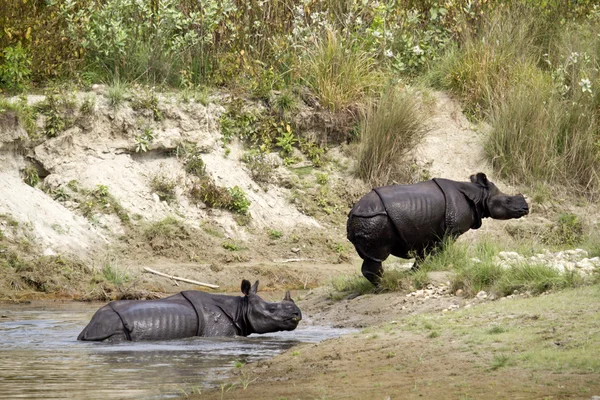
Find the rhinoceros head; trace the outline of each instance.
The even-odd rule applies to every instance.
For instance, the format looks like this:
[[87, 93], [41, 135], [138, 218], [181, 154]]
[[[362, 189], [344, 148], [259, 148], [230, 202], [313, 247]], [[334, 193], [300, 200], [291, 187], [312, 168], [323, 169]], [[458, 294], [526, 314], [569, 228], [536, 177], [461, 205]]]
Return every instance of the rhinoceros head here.
[[284, 298], [281, 302], [275, 303], [265, 301], [257, 295], [258, 286], [259, 282], [257, 280], [251, 287], [249, 281], [243, 279], [241, 288], [242, 292], [246, 295], [248, 302], [247, 321], [255, 333], [264, 333], [280, 331], [290, 331], [295, 329], [302, 318], [301, 312], [292, 299], [288, 290]]
[[497, 188], [495, 184], [488, 180], [484, 173], [479, 173], [470, 177], [471, 182], [483, 187], [487, 192], [487, 196], [484, 196], [485, 208], [491, 218], [503, 220], [519, 218], [529, 213], [528, 205], [523, 195], [510, 196], [503, 193]]

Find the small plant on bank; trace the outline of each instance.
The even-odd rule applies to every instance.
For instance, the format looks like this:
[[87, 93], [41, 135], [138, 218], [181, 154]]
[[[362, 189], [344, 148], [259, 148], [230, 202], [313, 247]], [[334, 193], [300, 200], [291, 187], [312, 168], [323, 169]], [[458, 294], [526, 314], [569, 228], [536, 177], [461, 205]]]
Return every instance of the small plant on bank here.
[[113, 284], [118, 286], [123, 284], [129, 281], [130, 277], [126, 270], [124, 270], [116, 265], [113, 260], [107, 260], [103, 263], [102, 270], [102, 274], [105, 280]]
[[251, 203], [247, 198], [245, 193], [242, 189], [237, 186], [232, 187], [234, 188], [228, 188], [228, 191], [231, 197], [231, 201], [227, 208], [237, 213], [242, 214], [247, 214], [249, 207]]
[[152, 114], [155, 121], [160, 121], [163, 119], [163, 115], [158, 106], [159, 104], [159, 99], [153, 87], [149, 90], [143, 92], [134, 98], [131, 102], [131, 106], [135, 111], [144, 110], [150, 110]]
[[125, 100], [125, 96], [127, 88], [119, 79], [115, 79], [112, 84], [107, 88], [106, 94], [109, 104], [113, 109], [117, 110], [123, 104]]
[[202, 177], [206, 175], [206, 166], [199, 153], [194, 153], [186, 157], [185, 164], [185, 170], [187, 173], [197, 177]]
[[36, 106], [39, 112], [46, 116], [44, 131], [45, 135], [50, 138], [56, 137], [62, 132], [73, 126], [74, 120], [74, 115], [76, 108], [76, 103], [74, 99], [60, 93], [54, 93], [50, 92], [46, 96], [45, 100], [41, 102]]
[[280, 135], [277, 139], [276, 145], [281, 148], [282, 157], [286, 157], [292, 153], [294, 144], [298, 142], [298, 141], [294, 135], [291, 128], [289, 124], [286, 124], [285, 127], [281, 127], [278, 131], [279, 131]]
[[170, 204], [176, 200], [176, 194], [175, 190], [178, 184], [177, 180], [168, 177], [160, 174], [153, 177], [150, 183], [150, 187], [153, 192], [157, 194], [157, 195], [161, 201], [165, 201]]
[[230, 251], [236, 251], [240, 250], [240, 248], [236, 243], [230, 242], [226, 242], [222, 244], [222, 246], [223, 248]]
[[328, 174], [324, 173], [317, 173], [316, 176], [316, 180], [318, 184], [323, 185], [327, 184], [329, 179], [329, 178]]
[[542, 242], [550, 245], [561, 246], [574, 246], [582, 242], [583, 238], [583, 224], [575, 214], [569, 213], [564, 213], [559, 215], [558, 221], [553, 225], [547, 228], [542, 234]]
[[225, 209], [244, 215], [248, 215], [248, 209], [251, 203], [247, 198], [244, 191], [237, 186], [230, 188], [223, 188], [217, 185], [211, 177], [204, 177], [195, 182], [190, 192], [192, 199], [196, 201], [201, 201], [209, 207]]
[[269, 229], [268, 232], [268, 237], [272, 240], [277, 240], [283, 237], [283, 232], [276, 230], [273, 229]]
[[147, 152], [154, 138], [154, 134], [150, 128], [145, 128], [143, 133], [135, 136], [136, 152]]
[[23, 181], [29, 185], [29, 186], [34, 187], [40, 182], [40, 178], [36, 167], [32, 165], [28, 165], [23, 171]]
[[97, 185], [95, 190], [79, 189], [69, 181], [69, 189], [72, 185], [78, 189], [75, 191], [81, 195], [80, 204], [79, 208], [84, 216], [89, 219], [94, 218], [94, 215], [98, 213], [108, 214], [112, 213], [116, 214], [123, 223], [129, 223], [130, 219], [128, 214], [118, 201], [110, 194], [108, 186], [104, 185]]
[[96, 98], [95, 94], [88, 94], [90, 93], [86, 94], [81, 105], [80, 106], [79, 110], [81, 114], [86, 115], [91, 115], [95, 112], [96, 106]]
[[264, 183], [270, 182], [275, 168], [277, 167], [277, 163], [269, 157], [269, 155], [257, 149], [252, 149], [244, 154], [242, 160], [247, 166], [254, 181]]

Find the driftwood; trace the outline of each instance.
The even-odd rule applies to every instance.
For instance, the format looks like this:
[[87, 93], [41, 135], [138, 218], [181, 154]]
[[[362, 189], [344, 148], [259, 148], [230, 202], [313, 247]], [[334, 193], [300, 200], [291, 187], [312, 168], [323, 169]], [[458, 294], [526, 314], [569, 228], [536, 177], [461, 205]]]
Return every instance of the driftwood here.
[[205, 286], [211, 288], [219, 288], [219, 286], [217, 285], [206, 283], [201, 282], [189, 279], [183, 278], [162, 273], [147, 267], [144, 267], [144, 270], [151, 273], [177, 281], [180, 281], [197, 285], [201, 286]]

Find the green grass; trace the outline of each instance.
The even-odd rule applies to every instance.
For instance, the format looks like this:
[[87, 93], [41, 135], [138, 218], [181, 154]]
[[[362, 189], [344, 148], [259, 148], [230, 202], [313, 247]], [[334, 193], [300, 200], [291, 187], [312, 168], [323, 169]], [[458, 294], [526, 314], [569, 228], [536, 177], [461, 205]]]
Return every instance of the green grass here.
[[424, 326], [425, 322], [439, 330], [448, 341], [456, 341], [458, 350], [469, 354], [475, 351], [483, 358], [488, 358], [488, 369], [492, 370], [512, 366], [539, 371], [598, 374], [600, 370], [600, 359], [596, 356], [600, 350], [600, 332], [597, 328], [600, 324], [600, 314], [593, 311], [600, 300], [600, 285], [595, 285], [574, 289], [565, 290], [545, 296], [484, 304], [474, 308], [460, 309], [449, 314], [419, 315], [409, 317], [397, 326], [407, 330], [418, 331], [427, 336], [431, 330]]
[[333, 31], [328, 31], [324, 36], [315, 41], [314, 47], [308, 49], [301, 66], [302, 76], [305, 83], [316, 95], [323, 106], [334, 112], [342, 111], [363, 101], [365, 97], [375, 93], [383, 84], [382, 76], [376, 68], [376, 61], [369, 53], [361, 49], [360, 46], [345, 39]]
[[152, 223], [145, 228], [143, 233], [145, 238], [149, 241], [158, 240], [175, 241], [189, 238], [189, 233], [183, 222], [169, 215], [162, 220]]
[[356, 175], [373, 186], [380, 186], [390, 184], [394, 181], [399, 182], [407, 182], [406, 172], [407, 166], [402, 161], [404, 156], [416, 146], [428, 131], [425, 114], [420, 111], [418, 100], [414, 93], [391, 88], [384, 93], [379, 100], [368, 109], [365, 119], [360, 123], [360, 136], [361, 144], [359, 149]]
[[153, 192], [156, 193], [161, 201], [165, 201], [170, 204], [174, 203], [176, 199], [176, 188], [178, 184], [177, 180], [164, 175], [155, 175], [152, 179], [150, 183], [150, 187]]
[[102, 274], [105, 280], [118, 286], [123, 284], [129, 281], [130, 277], [127, 271], [114, 264], [114, 262], [108, 260], [103, 263], [102, 268]]

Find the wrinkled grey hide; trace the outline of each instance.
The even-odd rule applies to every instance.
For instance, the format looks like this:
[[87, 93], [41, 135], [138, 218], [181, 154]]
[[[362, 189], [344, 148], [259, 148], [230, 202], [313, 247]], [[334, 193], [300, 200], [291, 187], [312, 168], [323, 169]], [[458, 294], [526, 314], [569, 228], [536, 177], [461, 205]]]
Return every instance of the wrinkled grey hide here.
[[301, 319], [301, 312], [287, 292], [282, 302], [272, 303], [264, 301], [257, 295], [258, 281], [251, 287], [249, 281], [243, 279], [242, 286], [243, 296], [233, 296], [212, 294], [199, 291], [184, 291], [163, 299], [134, 301], [130, 300], [114, 301], [101, 308], [95, 313], [90, 322], [78, 336], [77, 340], [98, 341], [107, 339], [114, 340], [159, 340], [201, 336], [209, 337], [220, 336], [247, 336], [252, 333], [265, 333], [295, 329]]
[[395, 185], [376, 188], [360, 199], [349, 213], [347, 225], [347, 238], [352, 242], [363, 261], [362, 268], [363, 275], [376, 286], [383, 273], [382, 263], [390, 254], [402, 258], [417, 258], [412, 270], [418, 269], [418, 264], [424, 257], [427, 252], [435, 250], [445, 237], [456, 238], [470, 229], [477, 229], [481, 226], [483, 218], [504, 219], [520, 218], [528, 213], [528, 205], [522, 195], [510, 196], [503, 194], [482, 172], [470, 177], [471, 182], [459, 182], [438, 178], [428, 181], [410, 185]]

